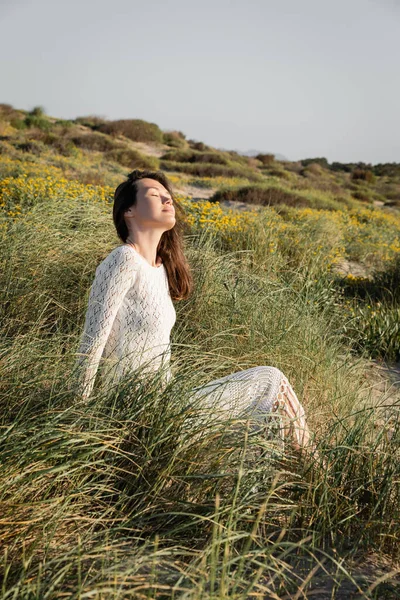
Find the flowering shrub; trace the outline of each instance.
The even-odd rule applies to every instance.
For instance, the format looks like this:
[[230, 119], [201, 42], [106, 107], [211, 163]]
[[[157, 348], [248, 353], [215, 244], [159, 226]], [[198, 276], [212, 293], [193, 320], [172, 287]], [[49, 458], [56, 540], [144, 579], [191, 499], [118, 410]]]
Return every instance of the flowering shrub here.
[[[283, 253], [293, 266], [304, 266], [313, 262], [323, 269], [329, 270], [336, 264], [345, 259], [362, 262], [364, 266], [373, 270], [382, 269], [387, 263], [391, 263], [400, 253], [400, 217], [372, 208], [365, 208], [346, 210], [335, 210], [289, 207], [281, 215], [271, 207], [250, 207], [241, 211], [224, 207], [218, 203], [205, 200], [193, 201], [188, 197], [174, 194], [185, 209], [189, 225], [195, 229], [206, 229], [216, 233], [222, 248], [229, 250], [246, 248], [256, 234], [257, 245], [262, 245], [268, 254]], [[86, 184], [64, 177], [62, 168], [38, 163], [19, 163], [15, 176], [16, 164], [5, 157], [0, 157], [0, 173], [4, 174], [0, 182], [0, 196], [1, 228], [7, 228], [7, 223], [23, 216], [24, 212], [37, 203], [55, 199], [78, 199], [84, 202], [98, 203], [106, 207], [112, 205], [114, 189], [111, 185]], [[172, 185], [179, 184], [179, 176], [169, 175]]]

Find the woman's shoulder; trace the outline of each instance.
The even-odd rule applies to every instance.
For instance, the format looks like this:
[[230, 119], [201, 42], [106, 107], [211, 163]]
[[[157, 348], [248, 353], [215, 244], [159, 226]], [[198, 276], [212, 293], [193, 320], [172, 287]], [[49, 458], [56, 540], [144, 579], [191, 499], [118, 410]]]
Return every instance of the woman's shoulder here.
[[107, 271], [123, 270], [128, 268], [132, 272], [135, 266], [139, 266], [140, 264], [135, 253], [131, 251], [128, 245], [123, 244], [116, 247], [108, 253], [108, 255], [101, 261], [96, 270], [96, 273], [103, 273]]

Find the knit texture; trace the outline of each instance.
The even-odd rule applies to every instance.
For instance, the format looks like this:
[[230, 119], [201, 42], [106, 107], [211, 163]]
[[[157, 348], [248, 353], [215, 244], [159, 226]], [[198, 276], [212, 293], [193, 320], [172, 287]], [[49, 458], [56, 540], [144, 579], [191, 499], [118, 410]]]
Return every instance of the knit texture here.
[[84, 327], [78, 350], [78, 391], [85, 399], [91, 394], [100, 360], [103, 366], [103, 380], [106, 384], [116, 382], [125, 373], [139, 367], [143, 367], [143, 372], [158, 369], [161, 365], [165, 365], [166, 381], [170, 380], [171, 372], [169, 367], [170, 351], [170, 332], [176, 320], [176, 312], [170, 296], [166, 269], [163, 264], [159, 267], [152, 267], [149, 262], [130, 245], [121, 245], [112, 250], [96, 269], [94, 280], [90, 289]]
[[[97, 267], [94, 280], [90, 290], [84, 328], [78, 351], [79, 389], [82, 397], [88, 397], [92, 390], [100, 360], [107, 363], [106, 383], [116, 382], [121, 375], [143, 365], [152, 371], [165, 364], [166, 382], [171, 378], [170, 361], [170, 332], [176, 320], [176, 313], [169, 291], [167, 273], [163, 264], [159, 267], [154, 267], [130, 245], [122, 245], [115, 248]], [[262, 417], [275, 409], [283, 375], [280, 370], [272, 366], [258, 366], [230, 374], [193, 389], [192, 400], [196, 401], [201, 397], [207, 406], [229, 412], [233, 417], [245, 413]]]
[[193, 388], [192, 399], [202, 397], [205, 404], [214, 410], [228, 411], [233, 418], [242, 415], [261, 417], [274, 409], [274, 404], [277, 399], [283, 374], [278, 368], [271, 366], [257, 366], [244, 370], [235, 372], [209, 382], [204, 385]]

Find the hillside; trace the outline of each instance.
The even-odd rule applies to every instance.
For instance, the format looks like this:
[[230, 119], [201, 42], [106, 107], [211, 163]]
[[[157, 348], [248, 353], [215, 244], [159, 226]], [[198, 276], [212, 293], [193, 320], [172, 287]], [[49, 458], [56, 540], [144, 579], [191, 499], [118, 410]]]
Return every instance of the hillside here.
[[[39, 106], [28, 112], [0, 103], [0, 284], [2, 292], [0, 315], [0, 397], [1, 401], [0, 546], [3, 598], [113, 598], [201, 599], [294, 598], [394, 600], [400, 593], [400, 164], [330, 164], [321, 156], [296, 162], [282, 161], [267, 153], [252, 156], [216, 149], [176, 131], [162, 131], [157, 124], [137, 119], [110, 121], [91, 115], [65, 121], [45, 114]], [[96, 385], [89, 403], [78, 400], [71, 385], [76, 350], [84, 320], [88, 294], [97, 265], [118, 242], [111, 216], [114, 189], [134, 168], [164, 171], [185, 214], [185, 245], [195, 284], [191, 298], [175, 303], [177, 320], [172, 332], [172, 383], [161, 392], [158, 379], [142, 381], [140, 371], [128, 375], [119, 388], [106, 392]], [[306, 409], [317, 451], [301, 456], [287, 444], [283, 450], [266, 425], [256, 432], [234, 419], [218, 423], [200, 406], [185, 412], [192, 386], [256, 365], [275, 365], [287, 375]]]
[[[319, 208], [336, 208], [378, 206], [388, 212], [400, 208], [400, 164], [355, 164], [329, 163], [323, 158], [306, 158], [300, 162], [276, 161], [273, 154], [261, 154], [251, 157], [232, 151], [217, 150], [201, 142], [186, 139], [186, 135], [178, 131], [163, 132], [156, 124], [136, 119], [116, 121], [108, 121], [95, 117], [79, 117], [72, 121], [57, 119], [44, 115], [38, 106], [34, 115], [2, 103], [0, 107], [0, 153], [16, 160], [36, 157], [50, 165], [60, 166], [68, 178], [95, 184], [115, 186], [128, 170], [135, 168], [159, 168], [174, 175], [182, 194], [190, 187], [194, 198], [212, 198], [216, 190], [229, 189], [229, 200], [243, 201], [242, 186], [252, 183], [253, 197], [260, 190], [258, 202], [263, 205], [281, 204]], [[244, 202], [256, 203], [255, 199], [245, 197]], [[85, 157], [84, 167], [77, 158]]]

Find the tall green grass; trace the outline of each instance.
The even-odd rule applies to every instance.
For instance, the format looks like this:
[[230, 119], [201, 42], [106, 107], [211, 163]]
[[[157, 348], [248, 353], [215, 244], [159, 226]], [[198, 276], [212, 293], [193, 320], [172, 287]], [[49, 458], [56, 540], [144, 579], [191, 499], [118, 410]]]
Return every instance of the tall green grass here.
[[[364, 598], [378, 598], [396, 587], [396, 573], [371, 580], [360, 578], [354, 565], [373, 552], [399, 560], [399, 402], [385, 397], [373, 398], [366, 382], [364, 361], [354, 356], [339, 330], [343, 315], [333, 282], [322, 261], [309, 259], [296, 263], [284, 245], [279, 253], [269, 254], [262, 230], [239, 234], [236, 250], [224, 246], [217, 234], [194, 230], [185, 240], [195, 279], [194, 295], [176, 305], [177, 321], [173, 331], [172, 381], [163, 389], [160, 375], [148, 380], [139, 370], [128, 375], [114, 388], [105, 390], [98, 383], [88, 401], [78, 400], [73, 391], [75, 352], [83, 324], [88, 289], [99, 261], [118, 243], [107, 206], [84, 204], [76, 200], [36, 205], [2, 237], [0, 283], [3, 293], [0, 348], [1, 452], [0, 477], [2, 598], [188, 598], [304, 598], [316, 590], [316, 581], [334, 594], [346, 586]], [[229, 419], [190, 401], [190, 389], [212, 379], [256, 365], [274, 365], [287, 375], [307, 411], [319, 453], [300, 456], [269, 434], [272, 423], [258, 429], [249, 421]]]

